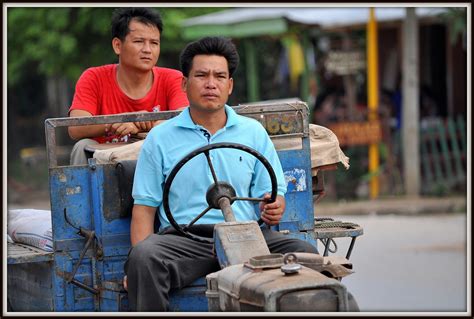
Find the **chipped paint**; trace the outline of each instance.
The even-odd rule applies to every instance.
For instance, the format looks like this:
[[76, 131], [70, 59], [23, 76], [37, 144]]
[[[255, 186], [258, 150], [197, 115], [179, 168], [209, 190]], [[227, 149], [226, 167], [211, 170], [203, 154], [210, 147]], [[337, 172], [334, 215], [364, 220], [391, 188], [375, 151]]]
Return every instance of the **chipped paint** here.
[[64, 173], [60, 173], [59, 176], [59, 181], [62, 182], [67, 182], [67, 178], [65, 174]]
[[66, 188], [66, 195], [70, 195], [79, 194], [82, 192], [81, 186], [78, 186], [74, 187], [70, 187]]
[[284, 171], [285, 181], [287, 185], [287, 192], [299, 192], [306, 191], [307, 187], [306, 180], [306, 173], [304, 169], [302, 169], [295, 168], [289, 171]]

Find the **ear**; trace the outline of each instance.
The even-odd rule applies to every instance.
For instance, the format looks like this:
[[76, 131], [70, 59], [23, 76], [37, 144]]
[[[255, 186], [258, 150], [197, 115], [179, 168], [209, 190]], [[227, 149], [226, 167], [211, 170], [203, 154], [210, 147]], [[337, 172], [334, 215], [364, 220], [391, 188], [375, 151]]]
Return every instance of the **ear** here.
[[183, 76], [182, 79], [181, 84], [181, 88], [183, 92], [186, 92], [187, 80], [188, 82], [187, 77]]
[[112, 46], [114, 51], [116, 55], [120, 55], [122, 42], [119, 38], [116, 37], [112, 39]]
[[229, 81], [229, 90], [228, 94], [231, 95], [233, 90], [233, 78], [230, 78]]

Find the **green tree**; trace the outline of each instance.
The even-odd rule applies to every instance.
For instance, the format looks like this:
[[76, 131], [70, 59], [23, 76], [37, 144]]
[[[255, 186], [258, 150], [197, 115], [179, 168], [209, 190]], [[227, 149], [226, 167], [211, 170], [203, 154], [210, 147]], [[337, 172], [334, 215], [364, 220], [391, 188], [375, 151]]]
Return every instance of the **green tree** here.
[[[8, 86], [15, 86], [23, 77], [27, 77], [33, 72], [48, 77], [54, 75], [60, 75], [72, 79], [77, 78], [86, 65], [97, 64], [114, 59], [111, 49], [105, 50], [105, 45], [110, 45], [109, 28], [111, 9], [109, 8], [9, 8], [7, 17], [8, 51]], [[36, 69], [26, 68], [27, 65], [36, 67]]]
[[[47, 77], [55, 75], [64, 76], [71, 80], [76, 80], [82, 71], [90, 66], [112, 63], [117, 59], [111, 48], [110, 23], [112, 13], [114, 8], [91, 7], [41, 8], [30, 7], [26, 8], [14, 7], [7, 10], [8, 86], [14, 86], [24, 77], [29, 77], [32, 71]], [[162, 49], [163, 54], [180, 51], [185, 43], [181, 36], [180, 24], [182, 20], [195, 16], [226, 9], [224, 8], [173, 8], [158, 8], [163, 17], [164, 27], [163, 38], [165, 44]], [[33, 71], [30, 66], [37, 66]]]

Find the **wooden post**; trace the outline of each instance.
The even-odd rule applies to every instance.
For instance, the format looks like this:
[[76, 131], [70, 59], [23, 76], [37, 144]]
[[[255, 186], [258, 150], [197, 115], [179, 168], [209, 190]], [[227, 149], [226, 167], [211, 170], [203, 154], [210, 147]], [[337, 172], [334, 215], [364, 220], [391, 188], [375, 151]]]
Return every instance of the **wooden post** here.
[[418, 55], [419, 51], [418, 47], [419, 41], [418, 33], [419, 33], [415, 8], [406, 8], [406, 17], [403, 22], [403, 51], [402, 74], [402, 93], [403, 97], [402, 106], [402, 134], [404, 178], [405, 191], [407, 195], [418, 196], [420, 191], [420, 161], [419, 138], [419, 62]]

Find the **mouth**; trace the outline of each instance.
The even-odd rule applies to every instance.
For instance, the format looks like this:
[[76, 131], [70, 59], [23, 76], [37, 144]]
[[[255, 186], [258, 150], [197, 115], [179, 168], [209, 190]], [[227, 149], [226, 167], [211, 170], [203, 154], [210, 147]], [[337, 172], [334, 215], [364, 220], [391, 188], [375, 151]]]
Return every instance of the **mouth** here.
[[202, 96], [206, 99], [217, 99], [219, 96], [216, 94], [209, 93], [207, 94], [203, 94]]
[[146, 62], [151, 61], [152, 61], [152, 59], [148, 57], [141, 57], [140, 60], [144, 61], [148, 61]]

